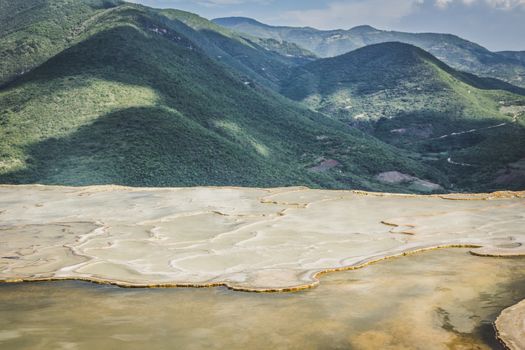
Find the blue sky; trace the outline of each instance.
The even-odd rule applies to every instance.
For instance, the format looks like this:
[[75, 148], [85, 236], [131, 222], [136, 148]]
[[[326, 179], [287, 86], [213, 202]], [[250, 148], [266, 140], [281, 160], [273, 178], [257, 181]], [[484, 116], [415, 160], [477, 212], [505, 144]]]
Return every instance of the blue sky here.
[[130, 0], [150, 6], [176, 8], [193, 12], [207, 18], [230, 16], [244, 16], [254, 18], [263, 22], [276, 25], [310, 26], [322, 29], [350, 28], [357, 25], [368, 24], [381, 29], [417, 32], [435, 32], [452, 33], [478, 43], [492, 50], [525, 50], [525, 0], [314, 0], [179, 0]]

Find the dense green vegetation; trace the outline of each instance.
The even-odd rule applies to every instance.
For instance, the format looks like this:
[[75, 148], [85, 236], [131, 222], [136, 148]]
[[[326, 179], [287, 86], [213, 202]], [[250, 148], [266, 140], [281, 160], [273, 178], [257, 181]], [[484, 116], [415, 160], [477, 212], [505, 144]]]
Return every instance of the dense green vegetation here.
[[[404, 190], [378, 183], [372, 177], [379, 172], [396, 169], [444, 184], [448, 181], [443, 174], [415, 161], [403, 152], [355, 129], [346, 129], [344, 124], [308, 110], [255, 82], [245, 80], [244, 67], [234, 71], [233, 64], [224, 64], [203, 47], [213, 34], [201, 35], [202, 30], [178, 12], [153, 10], [137, 5], [121, 4], [102, 11], [84, 25], [83, 34], [67, 48], [0, 89], [0, 183], [37, 183], [79, 185], [112, 183], [139, 186], [231, 185], [260, 186], [306, 185], [316, 187]], [[307, 170], [324, 159], [337, 159], [339, 167], [322, 173]], [[242, 44], [244, 39], [228, 39], [227, 33], [217, 33], [224, 42]], [[24, 15], [33, 18], [30, 23], [38, 23], [38, 14], [28, 8]], [[64, 0], [50, 0], [45, 3], [52, 6], [68, 2]]]
[[0, 0], [0, 63], [0, 84], [29, 71], [72, 44], [82, 36], [92, 21], [96, 21], [97, 16], [106, 12], [116, 5], [119, 1], [101, 0], [86, 0], [82, 1], [70, 0], [53, 1], [45, 0], [32, 0], [22, 1]]
[[[408, 44], [390, 43], [369, 46], [338, 57], [316, 60], [314, 54], [295, 43], [272, 37], [241, 35], [196, 15], [178, 10], [160, 10], [114, 0], [29, 0], [22, 2], [0, 0], [0, 157], [0, 183], [36, 183], [73, 185], [116, 184], [139, 186], [178, 186], [211, 185], [267, 186], [303, 185], [330, 188], [354, 188], [383, 191], [428, 191], [424, 184], [384, 183], [375, 176], [382, 172], [396, 171], [441, 185], [444, 190], [484, 190], [522, 187], [521, 177], [520, 159], [525, 158], [525, 90], [496, 79], [478, 77], [452, 69], [427, 52]], [[374, 28], [360, 27], [353, 30], [366, 33]]]
[[[126, 4], [119, 0], [29, 0], [21, 1], [0, 0], [0, 58], [2, 62], [0, 66], [0, 85], [31, 70], [68, 47], [88, 38], [91, 34], [90, 29], [110, 16], [112, 11], [119, 10]], [[156, 10], [133, 4], [135, 9], [147, 12], [150, 17], [155, 17], [160, 29], [168, 26], [191, 41], [192, 45], [201, 49], [211, 58], [241, 73], [247, 81], [255, 81], [276, 90], [281, 79], [291, 67], [311, 60], [314, 55], [292, 44], [275, 42], [256, 38], [246, 39], [197, 15], [177, 10]]]
[[470, 74], [457, 71], [447, 66], [428, 53], [414, 46], [400, 43], [385, 43], [370, 46], [333, 58], [322, 59], [295, 69], [290, 79], [283, 87], [283, 93], [291, 98], [304, 102], [311, 108], [322, 112], [337, 120], [362, 129], [388, 143], [416, 154], [424, 164], [434, 167], [447, 174], [451, 183], [462, 189], [477, 190], [512, 187], [512, 184], [495, 184], [496, 173], [510, 163], [525, 157], [525, 122], [523, 116], [525, 101], [525, 90], [497, 80], [477, 77]]
[[350, 51], [369, 45], [387, 42], [401, 42], [417, 46], [431, 53], [454, 68], [479, 75], [501, 79], [516, 85], [525, 86], [525, 62], [523, 54], [518, 52], [502, 53], [492, 52], [479, 45], [450, 34], [420, 33], [409, 33], [379, 30], [369, 26], [361, 26], [346, 30], [319, 30], [312, 28], [282, 27], [269, 26], [249, 18], [237, 17], [215, 19], [214, 22], [242, 33], [264, 38], [269, 38], [280, 41], [291, 42], [307, 49], [321, 57], [330, 57], [344, 54]]
[[171, 9], [156, 10], [163, 20], [168, 19], [172, 28], [189, 39], [195, 46], [199, 48], [211, 58], [231, 68], [242, 75], [245, 81], [254, 81], [272, 89], [278, 90], [281, 79], [286, 76], [290, 68], [311, 61], [313, 57], [311, 53], [298, 47], [297, 45], [241, 36], [236, 33], [215, 24], [197, 15], [183, 11]]
[[497, 53], [508, 58], [512, 59], [517, 60], [525, 64], [525, 51], [502, 51]]

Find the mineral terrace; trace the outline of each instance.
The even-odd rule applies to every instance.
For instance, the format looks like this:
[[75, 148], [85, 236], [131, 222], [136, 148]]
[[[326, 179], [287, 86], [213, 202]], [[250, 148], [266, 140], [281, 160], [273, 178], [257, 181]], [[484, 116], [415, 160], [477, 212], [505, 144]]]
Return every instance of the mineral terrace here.
[[79, 279], [130, 287], [205, 286], [225, 285], [233, 289], [252, 291], [286, 291], [312, 287], [318, 283], [317, 275], [329, 271], [357, 268], [382, 259], [422, 250], [443, 247], [472, 247], [472, 254], [503, 256], [524, 254], [525, 236], [525, 194], [509, 192], [485, 195], [404, 196], [345, 191], [312, 190], [304, 188], [254, 189], [240, 188], [203, 188], [151, 189], [112, 187], [93, 187], [79, 188], [32, 186], [0, 186], [0, 280], [5, 282], [64, 279]]

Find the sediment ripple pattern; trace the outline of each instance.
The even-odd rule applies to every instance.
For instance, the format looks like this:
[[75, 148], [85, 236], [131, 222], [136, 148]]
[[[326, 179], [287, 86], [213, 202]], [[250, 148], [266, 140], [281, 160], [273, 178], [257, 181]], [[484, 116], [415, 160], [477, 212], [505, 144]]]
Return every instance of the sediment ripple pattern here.
[[302, 187], [269, 189], [217, 188], [146, 189], [109, 186], [76, 188], [40, 186], [0, 186], [0, 280], [6, 282], [75, 279], [133, 287], [207, 286], [225, 285], [233, 289], [252, 291], [289, 291], [316, 286], [320, 274], [330, 271], [358, 268], [378, 260], [422, 250], [444, 247], [472, 247], [472, 254], [484, 256], [512, 256], [525, 254], [525, 193], [511, 192], [481, 195], [409, 196], [347, 191], [312, 190]]

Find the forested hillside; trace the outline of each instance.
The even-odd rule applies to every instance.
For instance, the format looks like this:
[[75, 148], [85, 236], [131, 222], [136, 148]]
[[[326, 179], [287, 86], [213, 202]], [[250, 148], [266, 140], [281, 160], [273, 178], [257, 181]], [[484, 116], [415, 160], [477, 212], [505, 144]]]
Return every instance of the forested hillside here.
[[[445, 184], [447, 180], [443, 175], [413, 160], [405, 153], [355, 129], [348, 129], [341, 123], [309, 110], [276, 94], [257, 81], [247, 80], [245, 73], [249, 66], [235, 68], [234, 60], [224, 63], [203, 46], [208, 42], [230, 43], [234, 41], [243, 45], [242, 39], [228, 39], [228, 33], [201, 34], [203, 20], [189, 15], [189, 19], [180, 18], [185, 13], [155, 10], [136, 5], [86, 1], [76, 2], [81, 13], [90, 8], [94, 17], [83, 21], [82, 34], [62, 48], [57, 46], [38, 55], [43, 62], [33, 61], [34, 68], [6, 84], [0, 91], [0, 181], [6, 183], [35, 183], [81, 185], [110, 183], [138, 186], [236, 185], [253, 186], [306, 185], [316, 187], [404, 190], [395, 186], [383, 184], [372, 177], [376, 174], [394, 168]], [[56, 11], [65, 8], [74, 12], [55, 13], [56, 18], [79, 17], [70, 1], [64, 0], [33, 1], [41, 5], [10, 12], [31, 18], [31, 23], [48, 25], [47, 13], [40, 19], [42, 6], [49, 6]], [[336, 159], [337, 167], [323, 168], [324, 161]], [[13, 52], [11, 62], [21, 62], [24, 55]], [[247, 50], [258, 51], [247, 44]]]
[[[282, 90], [285, 95], [350, 126], [359, 128], [392, 145], [419, 154], [420, 161], [447, 174], [451, 182], [457, 186], [475, 191], [485, 188], [522, 188], [524, 177], [520, 170], [513, 171], [511, 164], [525, 157], [525, 90], [494, 79], [482, 78], [452, 69], [422, 49], [404, 43], [385, 43], [365, 47], [337, 57], [324, 59], [296, 68]], [[513, 173], [513, 181], [503, 181], [505, 173]]]
[[513, 84], [525, 87], [525, 64], [520, 53], [504, 53], [492, 52], [477, 44], [450, 34], [428, 33], [410, 33], [394, 31], [381, 30], [365, 25], [356, 27], [346, 30], [319, 30], [312, 28], [289, 27], [285, 26], [277, 27], [264, 24], [249, 18], [236, 17], [214, 19], [214, 22], [238, 32], [263, 38], [271, 38], [278, 41], [291, 42], [311, 51], [321, 57], [331, 57], [341, 55], [362, 47], [375, 44], [389, 42], [402, 42], [422, 48], [454, 68], [479, 75], [501, 79]]

